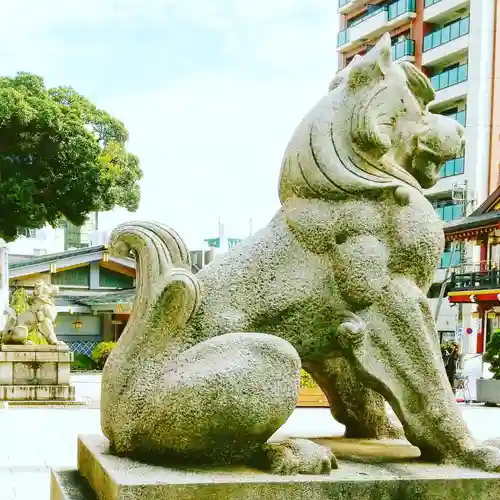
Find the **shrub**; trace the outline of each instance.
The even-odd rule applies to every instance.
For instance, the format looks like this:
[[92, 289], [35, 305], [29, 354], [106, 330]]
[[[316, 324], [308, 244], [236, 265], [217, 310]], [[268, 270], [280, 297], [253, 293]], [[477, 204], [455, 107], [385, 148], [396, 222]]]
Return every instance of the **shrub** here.
[[318, 386], [317, 385], [314, 380], [309, 373], [302, 369], [301, 372], [300, 387], [303, 388], [315, 388]]
[[116, 342], [102, 342], [97, 344], [92, 353], [91, 357], [97, 369], [103, 369], [104, 366], [109, 355], [116, 345]]
[[84, 354], [80, 353], [74, 353], [74, 360], [71, 364], [71, 371], [82, 371], [91, 370], [93, 367], [93, 363], [92, 359], [88, 356]]
[[490, 367], [489, 369], [493, 374], [493, 378], [500, 381], [500, 330], [495, 330], [492, 334], [489, 342], [486, 347], [486, 351], [483, 357], [484, 361], [490, 363]]

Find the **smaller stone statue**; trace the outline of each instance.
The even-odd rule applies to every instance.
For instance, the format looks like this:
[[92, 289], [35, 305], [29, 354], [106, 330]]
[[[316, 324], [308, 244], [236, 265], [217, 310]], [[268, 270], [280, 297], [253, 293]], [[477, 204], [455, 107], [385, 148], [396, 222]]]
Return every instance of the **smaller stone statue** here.
[[8, 308], [5, 312], [7, 319], [5, 327], [2, 333], [2, 344], [29, 344], [33, 343], [28, 339], [29, 328], [35, 326], [51, 346], [63, 343], [57, 340], [53, 324], [57, 315], [57, 311], [53, 300], [51, 296], [60, 290], [57, 286], [50, 285], [41, 280], [35, 284], [33, 294], [30, 299], [30, 305], [28, 309], [18, 315], [12, 308]]

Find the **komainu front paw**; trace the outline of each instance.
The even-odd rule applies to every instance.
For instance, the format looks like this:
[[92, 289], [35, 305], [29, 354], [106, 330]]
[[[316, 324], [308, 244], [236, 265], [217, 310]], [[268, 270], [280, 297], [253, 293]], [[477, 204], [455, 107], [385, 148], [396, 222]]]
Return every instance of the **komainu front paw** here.
[[305, 439], [289, 439], [278, 443], [269, 443], [265, 445], [265, 450], [269, 464], [270, 471], [275, 474], [287, 475], [306, 474], [329, 474], [331, 470], [338, 468], [337, 460], [329, 448]]
[[346, 318], [344, 322], [339, 325], [337, 332], [337, 341], [341, 347], [351, 349], [356, 349], [363, 343], [365, 332], [365, 328], [366, 326], [362, 319], [351, 313], [348, 318]]

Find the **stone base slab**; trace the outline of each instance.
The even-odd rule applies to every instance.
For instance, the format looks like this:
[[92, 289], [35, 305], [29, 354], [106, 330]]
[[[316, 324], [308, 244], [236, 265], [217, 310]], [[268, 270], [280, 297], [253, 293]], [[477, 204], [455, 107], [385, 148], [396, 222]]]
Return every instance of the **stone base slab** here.
[[52, 471], [51, 500], [232, 500], [332, 500], [399, 500], [403, 498], [425, 500], [447, 499], [460, 500], [495, 500], [500, 498], [500, 475], [450, 466], [441, 466], [416, 462], [400, 463], [369, 463], [341, 461], [339, 469], [326, 476], [277, 476], [244, 467], [175, 469], [149, 465], [110, 455], [108, 442], [103, 436], [81, 436], [78, 445], [78, 457], [79, 471]]
[[75, 387], [70, 385], [0, 385], [0, 401], [75, 401]]
[[56, 345], [0, 345], [0, 400], [74, 400], [74, 389], [70, 387], [70, 367], [73, 360], [73, 355], [66, 343]]

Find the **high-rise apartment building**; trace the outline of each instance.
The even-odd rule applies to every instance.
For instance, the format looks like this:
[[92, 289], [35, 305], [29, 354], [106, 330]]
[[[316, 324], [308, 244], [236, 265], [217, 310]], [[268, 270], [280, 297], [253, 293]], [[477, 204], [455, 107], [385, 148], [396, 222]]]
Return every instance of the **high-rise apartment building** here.
[[[392, 39], [392, 58], [397, 61], [411, 61], [429, 77], [436, 94], [436, 100], [429, 106], [433, 112], [452, 116], [466, 128], [466, 145], [464, 155], [448, 161], [443, 165], [438, 183], [426, 193], [444, 222], [472, 213], [500, 183], [500, 0], [339, 0], [338, 8], [340, 19], [337, 46], [340, 69], [346, 66], [356, 54], [364, 54], [376, 43], [382, 34], [389, 32]], [[454, 333], [456, 312], [445, 303], [437, 329]], [[446, 248], [436, 278], [436, 284], [444, 279], [444, 270], [450, 262], [451, 252]], [[453, 254], [453, 265], [470, 258], [464, 248]]]

